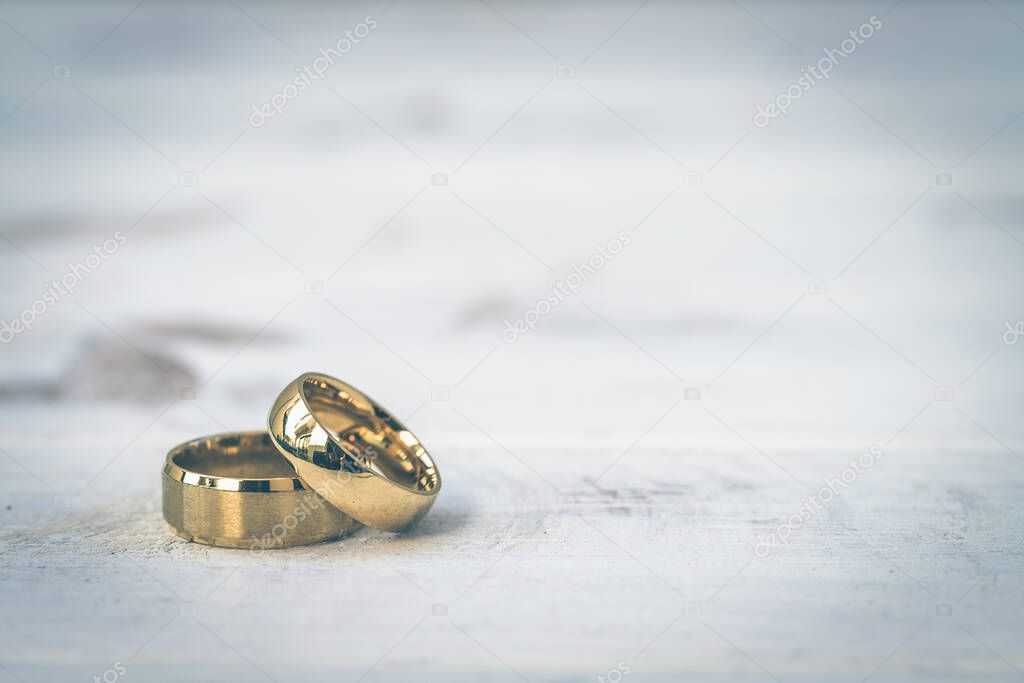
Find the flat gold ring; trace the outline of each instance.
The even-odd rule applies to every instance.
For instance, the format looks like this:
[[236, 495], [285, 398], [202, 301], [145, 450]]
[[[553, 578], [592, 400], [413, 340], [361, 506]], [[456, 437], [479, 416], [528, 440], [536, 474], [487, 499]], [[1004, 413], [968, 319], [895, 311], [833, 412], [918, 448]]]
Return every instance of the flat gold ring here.
[[176, 534], [188, 540], [215, 546], [250, 549], [254, 551], [314, 543], [339, 538], [362, 526], [325, 501], [313, 491], [306, 488], [274, 447], [270, 435], [263, 431], [220, 434], [196, 439], [176, 446], [167, 455], [162, 473], [164, 518]]
[[319, 373], [303, 373], [281, 392], [268, 416], [268, 429], [277, 448], [292, 465], [300, 479], [333, 505], [363, 524], [386, 531], [401, 531], [416, 523], [432, 506], [441, 488], [441, 478], [435, 463], [416, 437], [375, 400], [345, 382]]

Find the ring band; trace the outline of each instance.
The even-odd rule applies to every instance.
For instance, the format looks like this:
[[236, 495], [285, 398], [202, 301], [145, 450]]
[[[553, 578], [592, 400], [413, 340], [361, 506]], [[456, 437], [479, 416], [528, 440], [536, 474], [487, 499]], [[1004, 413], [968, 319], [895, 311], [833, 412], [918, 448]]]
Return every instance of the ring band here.
[[359, 524], [303, 485], [287, 462], [277, 452], [269, 435], [264, 431], [219, 434], [196, 439], [175, 447], [167, 455], [162, 477], [164, 518], [176, 534], [187, 540], [217, 546], [258, 550], [308, 544], [338, 538], [358, 528]]
[[434, 462], [415, 436], [378, 403], [359, 390], [337, 379], [318, 373], [303, 373], [281, 392], [268, 416], [269, 431], [277, 448], [293, 466], [300, 479], [333, 505], [363, 524], [387, 531], [400, 531], [414, 524], [428, 512], [441, 488], [441, 479]]

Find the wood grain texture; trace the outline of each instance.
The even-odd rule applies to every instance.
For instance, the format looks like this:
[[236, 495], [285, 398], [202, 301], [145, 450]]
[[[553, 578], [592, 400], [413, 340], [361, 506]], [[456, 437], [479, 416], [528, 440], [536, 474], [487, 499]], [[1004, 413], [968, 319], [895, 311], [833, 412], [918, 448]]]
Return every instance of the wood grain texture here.
[[[127, 241], [0, 351], [0, 683], [11, 681], [467, 681], [833, 681], [1018, 680], [1024, 675], [1023, 346], [1002, 336], [1022, 318], [1021, 100], [1019, 9], [999, 3], [805, 5], [801, 3], [411, 4], [393, 5], [100, 3], [49, 10], [28, 2], [4, 5], [1, 139], [13, 163], [0, 168], [0, 318], [10, 322], [118, 229]], [[371, 393], [413, 429], [436, 459], [445, 484], [436, 506], [414, 531], [397, 536], [366, 529], [341, 542], [256, 554], [184, 543], [161, 520], [160, 469], [168, 448], [203, 434], [260, 428], [277, 391], [302, 371], [332, 373]], [[752, 113], [799, 77], [801, 68], [875, 14], [884, 27], [767, 128], [753, 126]], [[261, 128], [249, 125], [250, 112], [370, 13], [381, 26]], [[512, 344], [501, 335], [622, 231], [631, 242]], [[821, 491], [873, 447], [871, 463], [829, 497]], [[766, 554], [758, 543], [787, 524], [792, 532]], [[67, 61], [71, 78], [51, 78], [53, 63]]]

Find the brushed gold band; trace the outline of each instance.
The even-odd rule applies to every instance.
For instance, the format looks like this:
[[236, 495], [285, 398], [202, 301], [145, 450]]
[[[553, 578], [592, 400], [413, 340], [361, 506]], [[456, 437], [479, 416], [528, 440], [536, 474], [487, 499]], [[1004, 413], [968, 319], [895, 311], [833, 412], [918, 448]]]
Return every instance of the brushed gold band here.
[[416, 523], [432, 506], [441, 488], [441, 479], [434, 462], [415, 436], [377, 402], [345, 382], [319, 373], [305, 373], [293, 381], [281, 392], [268, 416], [268, 427], [274, 443], [292, 465], [300, 479], [336, 507], [366, 525], [388, 531], [400, 531]]
[[176, 534], [186, 539], [210, 545], [250, 549], [254, 551], [314, 543], [344, 536], [361, 525], [305, 487], [288, 464], [277, 452], [269, 435], [263, 431], [222, 434], [200, 438], [179, 445], [168, 453], [162, 475], [164, 517]]

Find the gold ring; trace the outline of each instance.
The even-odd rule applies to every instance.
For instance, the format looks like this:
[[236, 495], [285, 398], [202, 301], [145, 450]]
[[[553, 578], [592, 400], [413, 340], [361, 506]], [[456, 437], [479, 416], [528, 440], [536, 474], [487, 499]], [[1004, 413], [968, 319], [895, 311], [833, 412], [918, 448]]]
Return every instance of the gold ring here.
[[366, 525], [388, 531], [400, 531], [414, 524], [428, 512], [441, 488], [440, 475], [432, 459], [416, 437], [378, 403], [359, 390], [337, 379], [318, 373], [303, 373], [281, 392], [268, 416], [269, 431], [277, 448], [293, 466], [300, 479], [336, 507]]
[[314, 543], [341, 537], [362, 526], [303, 485], [287, 462], [281, 458], [266, 431], [221, 434], [192, 440], [175, 447], [168, 453], [163, 471], [163, 516], [176, 534], [188, 540], [210, 545], [237, 548], [249, 548], [254, 551]]

